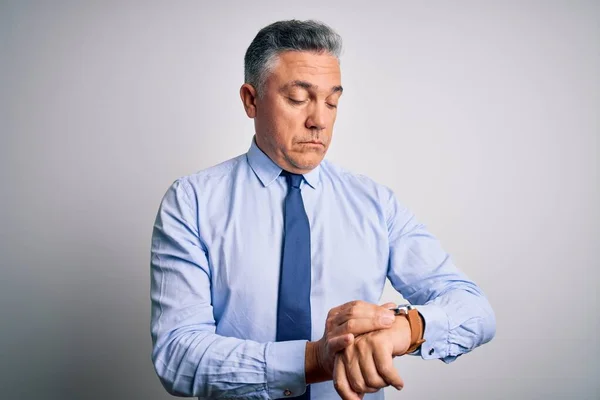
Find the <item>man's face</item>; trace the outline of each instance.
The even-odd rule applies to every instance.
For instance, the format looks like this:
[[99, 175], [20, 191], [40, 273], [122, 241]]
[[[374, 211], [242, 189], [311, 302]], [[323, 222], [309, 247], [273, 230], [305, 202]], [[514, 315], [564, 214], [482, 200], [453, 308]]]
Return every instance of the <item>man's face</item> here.
[[340, 68], [338, 60], [332, 55], [325, 53], [319, 54], [308, 52], [287, 51], [280, 54], [267, 79], [262, 97], [255, 99], [256, 109], [255, 123], [257, 144], [268, 156], [282, 168], [295, 173], [306, 173], [318, 166], [324, 157], [330, 145], [339, 99], [342, 93]]

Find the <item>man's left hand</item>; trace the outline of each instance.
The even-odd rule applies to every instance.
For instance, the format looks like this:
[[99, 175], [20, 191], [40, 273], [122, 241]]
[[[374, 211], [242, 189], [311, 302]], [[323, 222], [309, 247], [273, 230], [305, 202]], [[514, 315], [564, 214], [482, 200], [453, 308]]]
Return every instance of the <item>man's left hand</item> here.
[[410, 345], [411, 335], [410, 326], [407, 319], [402, 316], [397, 316], [391, 328], [372, 332], [356, 337], [354, 343], [341, 352], [337, 354], [334, 365], [333, 380], [336, 390], [343, 400], [349, 400], [362, 399], [364, 393], [372, 393], [390, 385], [400, 391], [405, 384], [393, 365], [393, 357], [404, 354]]

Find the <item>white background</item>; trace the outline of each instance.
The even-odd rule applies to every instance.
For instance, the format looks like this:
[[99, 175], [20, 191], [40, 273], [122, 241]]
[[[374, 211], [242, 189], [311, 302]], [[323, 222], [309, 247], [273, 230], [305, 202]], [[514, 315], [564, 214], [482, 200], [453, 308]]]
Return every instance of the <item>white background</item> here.
[[[441, 241], [458, 266], [483, 288], [497, 314], [496, 339], [447, 366], [440, 361], [402, 358], [396, 363], [407, 385], [402, 393], [386, 390], [389, 399], [599, 399], [598, 289], [600, 85], [600, 2], [566, 1], [420, 1], [356, 2], [314, 1], [214, 2], [4, 1], [0, 2], [0, 399], [170, 399], [155, 376], [150, 359], [149, 249], [152, 224], [162, 196], [173, 180], [247, 151], [254, 127], [245, 115], [237, 93], [243, 80], [243, 53], [259, 29], [275, 20], [316, 18], [330, 24], [345, 39], [342, 66], [343, 95], [329, 159], [391, 187]], [[382, 301], [399, 298], [387, 287]]]

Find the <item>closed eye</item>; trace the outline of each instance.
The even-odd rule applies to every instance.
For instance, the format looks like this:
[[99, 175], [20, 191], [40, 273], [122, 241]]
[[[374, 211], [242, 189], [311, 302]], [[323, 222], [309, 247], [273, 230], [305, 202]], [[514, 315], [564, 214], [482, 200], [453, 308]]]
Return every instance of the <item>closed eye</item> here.
[[332, 108], [330, 109], [334, 109], [337, 108], [337, 104], [335, 104], [327, 103], [327, 107]]
[[295, 105], [299, 105], [303, 104], [308, 100], [296, 100], [292, 98], [288, 97], [288, 99], [291, 103]]

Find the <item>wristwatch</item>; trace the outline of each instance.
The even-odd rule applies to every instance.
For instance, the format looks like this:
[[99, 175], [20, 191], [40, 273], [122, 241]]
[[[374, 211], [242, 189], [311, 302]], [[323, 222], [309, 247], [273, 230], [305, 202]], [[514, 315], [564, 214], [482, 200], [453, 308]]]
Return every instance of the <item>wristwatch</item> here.
[[424, 331], [423, 322], [419, 313], [417, 309], [413, 306], [409, 304], [401, 304], [390, 310], [394, 311], [395, 315], [402, 315], [406, 317], [409, 323], [411, 331], [411, 339], [409, 347], [405, 353], [411, 353], [418, 349], [425, 341], [423, 338]]

